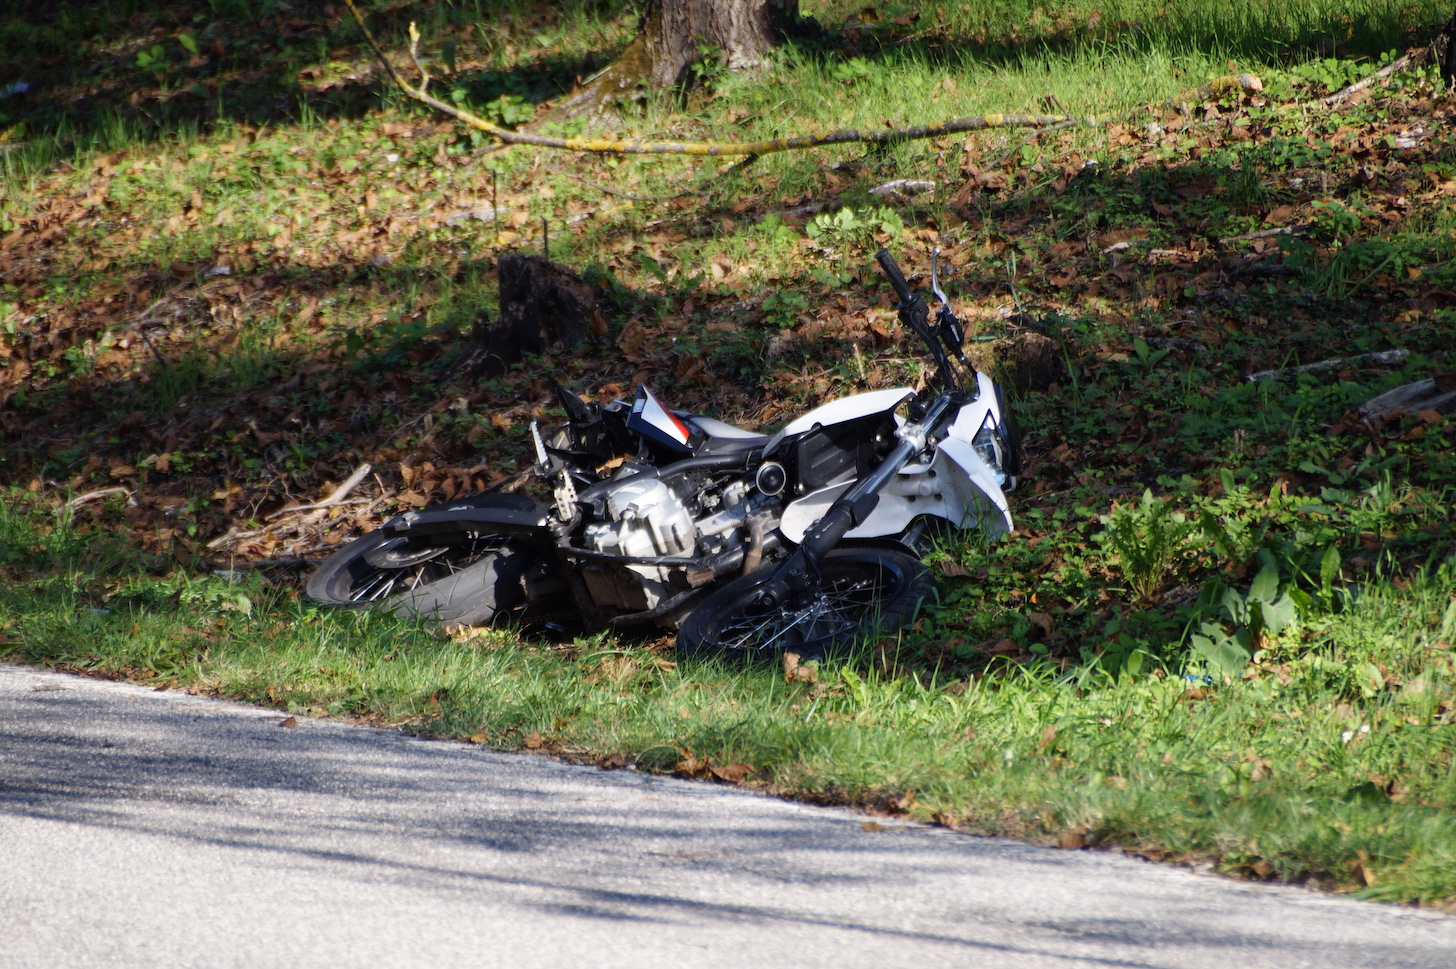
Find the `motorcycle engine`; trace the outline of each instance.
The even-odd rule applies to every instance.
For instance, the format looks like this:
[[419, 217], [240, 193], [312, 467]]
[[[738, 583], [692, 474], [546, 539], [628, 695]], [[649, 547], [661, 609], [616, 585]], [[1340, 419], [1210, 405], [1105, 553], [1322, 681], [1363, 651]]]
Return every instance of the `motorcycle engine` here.
[[[653, 478], [626, 480], [606, 493], [608, 520], [586, 526], [583, 537], [588, 548], [603, 553], [634, 557], [675, 556], [692, 555], [695, 543], [695, 526], [688, 508], [663, 481]], [[638, 564], [602, 565], [587, 564], [581, 572], [593, 600], [600, 606], [631, 612], [650, 610], [662, 600], [687, 587], [682, 568]], [[674, 573], [678, 573], [679, 585], [673, 583]]]

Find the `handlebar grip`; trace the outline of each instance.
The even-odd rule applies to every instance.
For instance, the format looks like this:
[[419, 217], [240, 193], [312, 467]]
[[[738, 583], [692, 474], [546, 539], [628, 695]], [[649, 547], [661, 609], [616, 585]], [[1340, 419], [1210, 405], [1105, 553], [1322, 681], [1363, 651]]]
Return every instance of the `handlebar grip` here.
[[884, 271], [902, 303], [909, 303], [913, 297], [904, 275], [887, 249], [883, 248], [877, 252], [875, 257]]

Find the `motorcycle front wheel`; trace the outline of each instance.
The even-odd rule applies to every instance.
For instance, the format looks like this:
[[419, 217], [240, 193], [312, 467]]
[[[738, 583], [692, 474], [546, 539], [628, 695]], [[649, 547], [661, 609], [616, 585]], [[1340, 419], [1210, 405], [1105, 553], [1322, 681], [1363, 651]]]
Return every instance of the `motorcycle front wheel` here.
[[444, 626], [482, 626], [520, 613], [527, 603], [523, 579], [536, 558], [528, 549], [500, 534], [465, 530], [420, 536], [390, 534], [382, 529], [355, 540], [325, 561], [307, 581], [305, 592], [309, 598], [326, 605], [354, 608], [378, 608], [402, 616], [422, 618]]
[[759, 593], [775, 571], [768, 567], [734, 580], [709, 596], [683, 621], [677, 638], [678, 654], [686, 658], [715, 655], [733, 659], [773, 658], [790, 650], [809, 660], [860, 642], [890, 634], [912, 623], [923, 603], [935, 599], [935, 588], [930, 571], [911, 555], [887, 549], [850, 547], [831, 550], [818, 565], [821, 579], [818, 587], [790, 602], [766, 608], [758, 603]]

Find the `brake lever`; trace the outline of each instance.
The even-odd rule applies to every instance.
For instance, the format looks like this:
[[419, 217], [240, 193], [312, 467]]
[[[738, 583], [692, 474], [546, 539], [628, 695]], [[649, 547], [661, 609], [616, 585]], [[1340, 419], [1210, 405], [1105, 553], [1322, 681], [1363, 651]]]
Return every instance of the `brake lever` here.
[[963, 353], [964, 329], [952, 310], [949, 298], [940, 287], [938, 276], [938, 259], [941, 251], [938, 246], [932, 249], [931, 290], [942, 305], [937, 313], [938, 337], [950, 355], [969, 371], [974, 372], [974, 368]]
[[948, 308], [950, 304], [949, 299], [940, 287], [938, 280], [938, 260], [941, 250], [937, 245], [932, 251], [931, 282], [931, 286], [932, 292], [941, 303], [943, 307]]

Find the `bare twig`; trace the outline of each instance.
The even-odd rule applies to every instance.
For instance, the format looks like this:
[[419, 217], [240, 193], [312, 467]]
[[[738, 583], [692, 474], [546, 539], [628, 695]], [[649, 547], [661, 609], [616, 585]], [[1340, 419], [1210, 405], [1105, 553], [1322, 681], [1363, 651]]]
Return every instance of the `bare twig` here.
[[1218, 239], [1219, 245], [1227, 245], [1235, 242], [1256, 240], [1286, 235], [1300, 235], [1306, 233], [1313, 227], [1311, 223], [1280, 227], [1254, 231]]
[[115, 486], [95, 490], [73, 498], [66, 502], [64, 506], [67, 510], [72, 510], [91, 501], [117, 494], [124, 493], [130, 494], [131, 489], [120, 486]]
[[[301, 530], [318, 521], [329, 508], [342, 504], [348, 496], [369, 473], [371, 465], [366, 462], [359, 467], [323, 501], [312, 505], [283, 509], [270, 515], [269, 519], [283, 519], [269, 522], [261, 528], [245, 531], [231, 530], [206, 544], [209, 549], [218, 549], [247, 539], [256, 538], [281, 529], [293, 528]], [[300, 518], [283, 518], [283, 516], [291, 516], [299, 512], [307, 512]], [[379, 499], [370, 499], [367, 504], [371, 507]]]
[[409, 27], [410, 48], [409, 53], [412, 60], [421, 77], [419, 88], [421, 92], [425, 91], [431, 79], [424, 65], [421, 61], [418, 54], [418, 45], [420, 37], [415, 25], [412, 21]]
[[290, 506], [275, 511], [266, 516], [267, 520], [272, 520], [291, 515], [336, 507], [345, 507], [371, 504], [375, 499], [364, 496], [364, 498], [350, 499], [297, 506]]
[[372, 469], [372, 465], [366, 462], [361, 465], [322, 502], [316, 507], [323, 507], [340, 502], [350, 494]]
[[535, 471], [535, 466], [517, 472], [485, 487], [474, 494], [479, 495], [488, 494], [503, 490], [510, 490], [517, 484]]
[[272, 519], [285, 515], [308, 511], [322, 510], [342, 503], [372, 469], [372, 464], [365, 462], [356, 468], [351, 475], [322, 501], [314, 504], [281, 509], [270, 514], [267, 518]]
[[1264, 378], [1281, 378], [1298, 374], [1324, 371], [1351, 365], [1366, 363], [1375, 363], [1388, 365], [1397, 363], [1409, 355], [1409, 351], [1404, 349], [1374, 352], [1347, 358], [1339, 358], [1286, 368], [1267, 370], [1248, 374], [1245, 379], [1252, 383]]
[[868, 189], [868, 193], [882, 198], [890, 195], [913, 196], [927, 192], [933, 192], [937, 186], [934, 181], [903, 179], [897, 179]]
[[1371, 86], [1374, 82], [1412, 66], [1418, 58], [1423, 59], [1428, 49], [1420, 48], [1406, 53], [1375, 73], [1317, 101], [1320, 106], [1329, 106], [1340, 103], [1355, 93]]
[[1153, 345], [1167, 346], [1174, 349], [1200, 354], [1205, 354], [1209, 352], [1207, 348], [1201, 344], [1189, 339], [1177, 337], [1143, 336], [1144, 342]]

